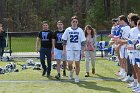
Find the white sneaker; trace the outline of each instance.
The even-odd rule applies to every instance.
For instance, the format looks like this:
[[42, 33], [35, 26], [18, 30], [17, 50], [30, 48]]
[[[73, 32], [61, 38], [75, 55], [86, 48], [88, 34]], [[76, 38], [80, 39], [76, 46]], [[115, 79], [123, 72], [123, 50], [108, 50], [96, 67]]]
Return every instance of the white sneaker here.
[[132, 92], [135, 92], [140, 90], [140, 88], [136, 86], [135, 88], [134, 86]]
[[79, 83], [79, 79], [77, 75], [75, 77], [75, 83]]
[[73, 79], [73, 72], [75, 71], [71, 70], [70, 73], [69, 78], [70, 80]]
[[128, 82], [133, 81], [133, 77], [127, 76], [123, 79], [121, 80], [124, 82]]
[[121, 80], [125, 78], [126, 78], [126, 73], [122, 73], [121, 76], [120, 75], [118, 79], [122, 79]]
[[134, 92], [136, 93], [140, 93], [140, 89], [139, 89]]
[[133, 82], [129, 83], [127, 87], [130, 88], [138, 86], [137, 85], [137, 83], [136, 82]]
[[128, 78], [128, 76], [125, 77], [125, 78], [120, 81], [127, 82]]
[[125, 75], [125, 72], [121, 72], [121, 70], [118, 74], [119, 77], [121, 77]]
[[119, 76], [121, 76], [122, 72], [119, 71], [116, 75]]
[[126, 76], [123, 76], [118, 78], [120, 80], [122, 80], [126, 78]]

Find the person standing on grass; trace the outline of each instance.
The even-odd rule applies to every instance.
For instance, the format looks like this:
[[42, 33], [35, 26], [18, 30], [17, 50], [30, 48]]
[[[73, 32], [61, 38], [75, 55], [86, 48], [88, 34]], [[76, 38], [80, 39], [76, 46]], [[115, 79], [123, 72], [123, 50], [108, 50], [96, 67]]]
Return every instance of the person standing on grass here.
[[[133, 27], [130, 32], [129, 40], [127, 41], [128, 45], [127, 48], [130, 49], [131, 49], [131, 53], [130, 58], [131, 64], [133, 64], [133, 72], [134, 80], [133, 82], [128, 84], [128, 87], [132, 87], [133, 88], [132, 92], [133, 91], [136, 93], [140, 93], [140, 68], [139, 70], [140, 66], [140, 58], [139, 60], [140, 56], [139, 53], [140, 55], [139, 49], [136, 48], [137, 44], [140, 44], [140, 20], [136, 20], [140, 18], [139, 17], [137, 14], [134, 14], [131, 16], [130, 23]], [[135, 25], [132, 25], [133, 24]]]
[[63, 50], [64, 54], [67, 54], [67, 57], [68, 67], [70, 71], [69, 79], [72, 79], [73, 77], [73, 63], [75, 60], [75, 68], [76, 72], [75, 81], [77, 84], [79, 81], [79, 77], [78, 77], [80, 70], [80, 66], [81, 54], [81, 52], [83, 57], [84, 55], [84, 48], [86, 39], [84, 33], [84, 31], [79, 27], [78, 26], [78, 20], [77, 16], [73, 16], [71, 19], [71, 27], [69, 27], [67, 28], [62, 36], [63, 42]]
[[58, 30], [54, 32], [53, 36], [53, 40], [54, 54], [54, 60], [58, 61], [57, 62], [57, 70], [58, 74], [54, 77], [57, 79], [60, 79], [60, 65], [62, 60], [63, 62], [63, 76], [66, 76], [66, 57], [64, 57], [63, 52], [62, 40], [62, 36], [64, 32], [63, 26], [64, 26], [62, 21], [60, 19], [57, 23], [57, 26]]
[[0, 24], [0, 61], [2, 59], [4, 51], [4, 49], [6, 46], [5, 34], [5, 30], [4, 32], [1, 22]]
[[[109, 45], [111, 45], [111, 51], [112, 57], [114, 54], [115, 50], [116, 46], [117, 46], [115, 42], [113, 40], [115, 36], [116, 38], [119, 34], [119, 30], [118, 19], [117, 18], [113, 18], [112, 20], [112, 24], [111, 33], [109, 36], [111, 38], [109, 42]], [[120, 58], [119, 54], [116, 55], [118, 56], [116, 60], [118, 61]], [[118, 53], [117, 51], [116, 53]]]
[[127, 63], [126, 65], [127, 61], [127, 57], [128, 57], [126, 46], [126, 42], [122, 42], [128, 40], [128, 38], [130, 30], [130, 26], [128, 24], [128, 20], [126, 16], [122, 15], [121, 14], [118, 18], [118, 21], [119, 25], [124, 26], [121, 28], [120, 35], [119, 36], [121, 37], [117, 40], [117, 44], [120, 46], [117, 48], [121, 48], [119, 49], [120, 51], [119, 50], [120, 56], [120, 64], [121, 70], [119, 76], [122, 78], [119, 78], [123, 80], [127, 75], [126, 76], [127, 72], [126, 74], [127, 70]]
[[[111, 34], [108, 36], [111, 38], [109, 42], [109, 46], [110, 44], [112, 48], [112, 55], [113, 57], [115, 51], [116, 56], [117, 56], [115, 61], [118, 61], [118, 65], [122, 64], [120, 62], [120, 52], [119, 54], [120, 49], [119, 51], [120, 47], [119, 49], [119, 44], [117, 44], [116, 40], [113, 40], [119, 38], [119, 36], [122, 26], [120, 25], [118, 25], [118, 18], [114, 18], [112, 19], [112, 23]], [[118, 75], [119, 75], [120, 71], [119, 71], [115, 74]]]
[[[36, 42], [36, 51], [39, 52], [40, 52], [40, 60], [42, 65], [43, 71], [42, 75], [43, 77], [46, 73], [47, 70], [47, 77], [49, 77], [51, 72], [51, 57], [52, 57], [51, 53], [53, 53], [52, 49], [53, 51], [52, 44], [52, 35], [53, 33], [50, 29], [49, 31], [49, 26], [47, 22], [48, 21], [43, 21], [42, 26], [42, 31], [39, 32]], [[45, 56], [47, 56], [47, 63], [48, 67], [46, 66], [45, 61]], [[39, 45], [40, 42], [40, 51], [38, 46]]]
[[92, 74], [95, 74], [95, 63], [96, 49], [96, 34], [95, 29], [90, 26], [91, 25], [86, 25], [84, 32], [85, 31], [86, 42], [85, 51], [85, 55], [86, 69], [86, 73], [85, 77], [89, 77], [89, 66], [90, 58], [91, 58], [92, 72]]
[[[134, 78], [134, 81], [137, 81], [137, 77], [135, 76], [137, 76], [134, 68], [136, 67], [137, 69], [137, 64], [136, 66], [134, 59], [133, 61], [134, 57], [133, 58], [134, 55], [133, 54], [135, 50], [134, 51], [134, 47], [133, 43], [131, 44], [130, 42], [130, 45], [128, 41], [128, 43], [126, 42], [127, 44], [127, 55], [128, 53], [127, 62], [127, 75], [125, 79], [121, 81], [123, 81], [128, 82], [133, 80]], [[137, 20], [138, 22], [139, 18], [138, 14], [131, 13], [130, 12], [128, 16], [130, 27], [131, 25], [131, 31], [130, 29], [128, 40], [127, 41], [132, 40], [134, 40], [137, 35], [139, 31], [137, 32], [134, 31], [137, 25]], [[134, 82], [135, 84], [138, 82]], [[129, 88], [129, 83], [128, 86]], [[131, 83], [130, 86], [132, 85]]]

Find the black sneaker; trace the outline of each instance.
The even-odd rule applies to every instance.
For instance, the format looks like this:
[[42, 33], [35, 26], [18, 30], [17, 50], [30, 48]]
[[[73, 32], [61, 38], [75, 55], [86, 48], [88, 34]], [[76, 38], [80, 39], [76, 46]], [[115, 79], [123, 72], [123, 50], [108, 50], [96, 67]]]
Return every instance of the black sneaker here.
[[63, 76], [66, 76], [66, 72], [67, 71], [63, 70]]
[[59, 73], [54, 77], [59, 80], [60, 80], [60, 74]]
[[47, 77], [50, 77], [50, 72], [47, 72]]
[[46, 73], [46, 70], [43, 70], [42, 75], [43, 77]]
[[50, 77], [50, 74], [47, 74], [47, 77]]
[[85, 77], [89, 77], [89, 72], [86, 72]]

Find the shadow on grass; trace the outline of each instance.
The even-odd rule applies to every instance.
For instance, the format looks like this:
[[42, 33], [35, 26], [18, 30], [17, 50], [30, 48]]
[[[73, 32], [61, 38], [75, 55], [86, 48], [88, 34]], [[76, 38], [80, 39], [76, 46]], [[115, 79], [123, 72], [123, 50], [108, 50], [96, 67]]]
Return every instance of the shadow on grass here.
[[97, 74], [95, 75], [99, 77], [96, 79], [101, 79], [105, 81], [112, 81], [121, 82], [119, 79], [108, 77], [103, 76], [99, 74]]
[[[108, 91], [114, 93], [121, 93], [115, 89], [109, 87], [101, 86], [97, 85], [95, 82], [87, 81], [82, 81], [78, 84], [76, 84], [80, 87], [83, 87], [89, 89], [93, 89], [99, 91]], [[75, 83], [74, 82], [74, 84], [75, 84]]]
[[121, 92], [116, 90], [116, 89], [108, 87], [102, 86], [97, 85], [97, 83], [93, 81], [80, 81], [79, 83], [75, 83], [74, 80], [69, 80], [69, 81], [64, 79], [60, 81], [63, 82], [68, 82], [76, 85], [80, 87], [82, 87], [88, 89], [100, 91], [106, 91], [114, 93], [119, 93]]

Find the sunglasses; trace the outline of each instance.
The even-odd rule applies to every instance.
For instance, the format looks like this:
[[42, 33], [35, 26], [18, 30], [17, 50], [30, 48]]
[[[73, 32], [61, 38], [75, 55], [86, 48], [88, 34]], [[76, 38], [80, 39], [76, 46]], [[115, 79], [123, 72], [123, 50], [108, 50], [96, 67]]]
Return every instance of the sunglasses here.
[[78, 21], [72, 21], [72, 23], [78, 23]]

